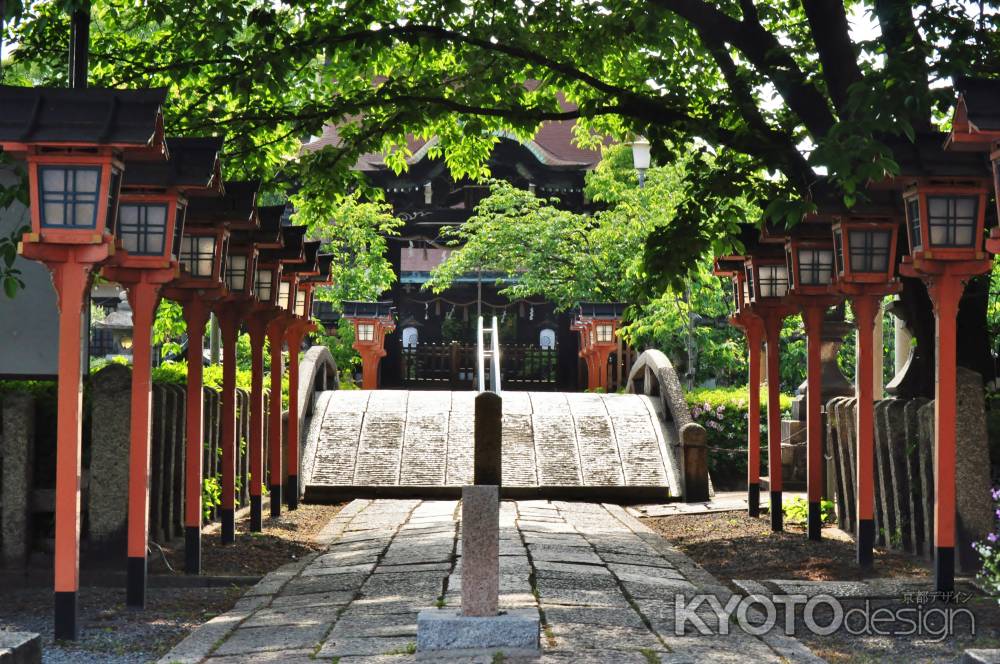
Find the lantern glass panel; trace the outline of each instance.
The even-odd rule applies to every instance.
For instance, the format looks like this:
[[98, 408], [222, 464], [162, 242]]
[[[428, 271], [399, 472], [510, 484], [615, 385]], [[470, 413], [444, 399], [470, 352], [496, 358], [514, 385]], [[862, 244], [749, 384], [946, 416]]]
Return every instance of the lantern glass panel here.
[[125, 250], [133, 255], [156, 256], [163, 256], [166, 238], [168, 206], [165, 204], [128, 203], [120, 205], [119, 214], [118, 235]]
[[608, 324], [601, 324], [596, 326], [597, 342], [608, 343], [613, 341], [613, 326]]
[[906, 211], [908, 224], [910, 244], [911, 244], [910, 251], [920, 251], [922, 248], [922, 239], [920, 221], [920, 210], [919, 199], [915, 197], [907, 201], [906, 206]]
[[290, 292], [290, 283], [287, 281], [282, 281], [279, 286], [279, 298], [278, 305], [287, 310]]
[[215, 236], [182, 236], [179, 258], [182, 268], [192, 276], [202, 278], [212, 278], [215, 256], [216, 240]]
[[844, 265], [843, 242], [841, 230], [834, 232], [834, 251], [837, 273], [841, 275], [844, 271]]
[[261, 302], [270, 302], [272, 298], [273, 271], [269, 268], [263, 268], [257, 267], [256, 274], [255, 291], [258, 297]]
[[818, 286], [827, 285], [832, 281], [834, 254], [832, 249], [800, 248], [798, 252], [798, 264], [799, 270], [798, 279], [800, 284], [806, 286]]
[[758, 268], [759, 288], [759, 296], [764, 298], [775, 297], [782, 297], [787, 294], [788, 286], [788, 276], [787, 267], [783, 265], [762, 265]]
[[374, 341], [374, 336], [375, 328], [374, 324], [368, 323], [360, 323], [358, 326], [358, 337], [359, 341]]
[[81, 166], [69, 167], [41, 166], [37, 170], [40, 184], [41, 216], [42, 227], [67, 228], [96, 228], [98, 202], [101, 171], [100, 167]]
[[183, 235], [183, 231], [186, 215], [186, 207], [182, 205], [178, 204], [176, 208], [176, 217], [173, 242], [172, 243], [171, 257], [175, 260], [179, 259]]
[[227, 285], [231, 291], [244, 291], [246, 284], [247, 260], [247, 255], [234, 254], [230, 254], [227, 261], [226, 268], [226, 281]]
[[930, 245], [937, 247], [975, 247], [977, 237], [975, 237], [978, 208], [978, 198], [974, 196], [927, 196], [929, 236]]
[[296, 294], [295, 309], [294, 313], [298, 316], [303, 317], [305, 316], [306, 294], [303, 290], [299, 289]]
[[730, 283], [733, 305], [733, 311], [738, 312], [741, 307], [741, 296], [739, 283], [737, 279], [733, 278]]
[[891, 230], [850, 230], [848, 240], [850, 259], [850, 268], [853, 273], [887, 273], [889, 269], [889, 256], [891, 237]]

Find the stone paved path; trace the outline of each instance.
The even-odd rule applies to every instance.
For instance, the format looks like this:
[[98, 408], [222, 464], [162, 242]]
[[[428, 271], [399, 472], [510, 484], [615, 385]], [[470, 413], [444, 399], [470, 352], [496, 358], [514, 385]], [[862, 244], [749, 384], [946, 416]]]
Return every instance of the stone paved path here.
[[[324, 530], [325, 550], [271, 573], [247, 593], [230, 612], [207, 622], [165, 656], [160, 662], [224, 664], [277, 662], [301, 664], [316, 662], [394, 664], [415, 661], [416, 615], [420, 609], [461, 603], [460, 507], [456, 501], [356, 500], [339, 513]], [[674, 624], [674, 595], [714, 594], [725, 604], [732, 591], [616, 505], [538, 501], [504, 501], [501, 510], [501, 608], [534, 607], [541, 613], [543, 657], [531, 660], [544, 663], [761, 662], [820, 662], [801, 643], [776, 632], [759, 638], [734, 630], [727, 636], [675, 635]], [[492, 656], [456, 659], [432, 658], [436, 662], [493, 662]], [[717, 617], [698, 609], [709, 625]]]

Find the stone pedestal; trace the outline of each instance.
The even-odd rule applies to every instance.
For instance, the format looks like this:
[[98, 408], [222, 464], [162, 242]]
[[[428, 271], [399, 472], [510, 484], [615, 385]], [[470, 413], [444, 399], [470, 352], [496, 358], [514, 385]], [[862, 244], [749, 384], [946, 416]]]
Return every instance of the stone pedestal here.
[[28, 632], [16, 632], [0, 630], [0, 664], [39, 664], [42, 660], [42, 652], [40, 634]]
[[419, 659], [437, 660], [444, 651], [457, 654], [493, 656], [497, 651], [509, 656], [525, 655], [537, 655], [539, 651], [539, 614], [535, 608], [527, 609], [515, 609], [490, 617], [466, 616], [456, 610], [430, 609], [419, 612], [417, 622], [417, 654]]
[[4, 397], [2, 405], [2, 435], [0, 439], [0, 454], [2, 473], [0, 480], [0, 540], [2, 547], [0, 562], [6, 567], [23, 566], [27, 559], [29, 548], [30, 503], [33, 486], [35, 441], [34, 425], [35, 415], [35, 402], [31, 395], [14, 393]]

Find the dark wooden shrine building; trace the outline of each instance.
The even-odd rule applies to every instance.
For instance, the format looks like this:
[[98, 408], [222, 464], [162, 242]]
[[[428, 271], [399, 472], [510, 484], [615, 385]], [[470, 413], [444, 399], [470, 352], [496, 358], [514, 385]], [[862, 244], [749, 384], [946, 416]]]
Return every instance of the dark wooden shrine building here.
[[[442, 238], [442, 228], [462, 224], [473, 215], [476, 205], [490, 193], [487, 185], [466, 179], [454, 180], [443, 159], [427, 156], [437, 140], [410, 139], [409, 169], [398, 175], [385, 165], [381, 154], [365, 154], [354, 166], [384, 191], [397, 216], [406, 222], [398, 237], [389, 238], [390, 258], [399, 280], [381, 299], [391, 300], [398, 316], [396, 331], [386, 339], [387, 355], [381, 365], [381, 387], [468, 389], [473, 379], [477, 318], [481, 312], [488, 326], [495, 315], [500, 326], [505, 389], [577, 389], [580, 378], [577, 334], [569, 329], [575, 312], [556, 313], [553, 305], [539, 298], [512, 301], [499, 294], [495, 275], [486, 273], [467, 274], [441, 295], [422, 289], [434, 267], [444, 261], [450, 251]], [[532, 141], [524, 142], [501, 136], [488, 162], [492, 176], [547, 198], [556, 198], [564, 208], [578, 212], [586, 210], [583, 190], [585, 173], [600, 161], [600, 151], [579, 149], [572, 141], [573, 122], [544, 123]], [[308, 150], [338, 143], [336, 128], [327, 128], [323, 135], [305, 146]]]

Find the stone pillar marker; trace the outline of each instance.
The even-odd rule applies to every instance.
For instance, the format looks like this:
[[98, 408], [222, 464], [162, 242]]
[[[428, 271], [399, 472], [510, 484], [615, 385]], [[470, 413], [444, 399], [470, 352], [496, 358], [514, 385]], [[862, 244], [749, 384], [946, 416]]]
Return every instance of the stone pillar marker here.
[[539, 648], [539, 615], [536, 609], [499, 611], [499, 509], [502, 451], [502, 398], [494, 392], [482, 392], [475, 399], [475, 432], [474, 485], [462, 487], [462, 611], [453, 609], [426, 609], [418, 614], [417, 654], [430, 652], [477, 653], [524, 655], [538, 654]]

